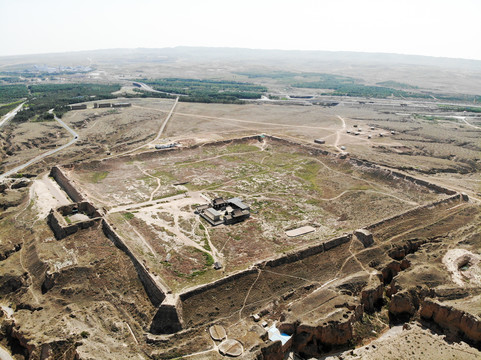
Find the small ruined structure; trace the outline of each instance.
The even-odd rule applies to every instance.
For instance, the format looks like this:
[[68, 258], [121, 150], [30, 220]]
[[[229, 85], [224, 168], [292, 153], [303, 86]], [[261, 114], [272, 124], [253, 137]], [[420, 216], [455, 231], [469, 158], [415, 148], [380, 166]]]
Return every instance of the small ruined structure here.
[[155, 149], [159, 150], [160, 149], [168, 149], [173, 148], [177, 146], [179, 146], [179, 144], [177, 143], [172, 143], [168, 144], [159, 144], [155, 145]]
[[372, 245], [374, 242], [372, 233], [369, 230], [365, 229], [359, 229], [355, 231], [354, 234], [357, 238], [366, 248]]
[[241, 199], [236, 197], [225, 201], [222, 197], [220, 197], [213, 200], [210, 205], [199, 206], [196, 210], [198, 214], [212, 225], [215, 226], [222, 224], [229, 225], [243, 221], [250, 217], [250, 207], [244, 203], [243, 203]]
[[48, 216], [48, 222], [57, 240], [60, 240], [82, 229], [88, 228], [100, 223], [102, 218], [98, 210], [89, 202], [84, 201], [82, 202], [74, 203], [51, 210]]

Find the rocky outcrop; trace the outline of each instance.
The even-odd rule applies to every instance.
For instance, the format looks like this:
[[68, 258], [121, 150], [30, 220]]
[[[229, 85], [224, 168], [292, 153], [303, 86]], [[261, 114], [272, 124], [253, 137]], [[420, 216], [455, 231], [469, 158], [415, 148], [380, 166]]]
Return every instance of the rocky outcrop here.
[[394, 246], [389, 250], [388, 254], [392, 259], [396, 260], [400, 260], [405, 259], [406, 255], [414, 253], [418, 250], [421, 245], [425, 244], [428, 240], [423, 238], [419, 239], [417, 238], [415, 239], [406, 240], [403, 244], [392, 245]]
[[16, 291], [23, 287], [27, 287], [29, 284], [29, 276], [26, 272], [20, 276], [8, 274], [0, 275], [0, 295], [5, 295]]
[[410, 292], [406, 290], [402, 290], [392, 295], [391, 300], [389, 306], [389, 313], [394, 316], [397, 317], [405, 316], [409, 317], [414, 315], [417, 309], [416, 308], [412, 297]]
[[[344, 346], [350, 343], [354, 338], [353, 324], [361, 318], [363, 313], [363, 306], [359, 304], [357, 305], [347, 305], [347, 311], [341, 320], [332, 320], [315, 326], [303, 324], [298, 322], [294, 323], [282, 323], [279, 327], [280, 331], [288, 334], [292, 334], [292, 341], [291, 350], [299, 354], [304, 357], [317, 357], [321, 354], [331, 350], [331, 349]], [[273, 360], [277, 351], [270, 351], [269, 353]], [[287, 349], [284, 349], [284, 355], [285, 353]]]
[[477, 347], [481, 346], [481, 321], [480, 317], [466, 312], [448, 305], [446, 305], [431, 298], [425, 298], [421, 304], [420, 316], [426, 320], [432, 321], [444, 329], [450, 332], [458, 335], [461, 334], [467, 341], [474, 343]]
[[361, 303], [363, 306], [365, 312], [372, 313], [383, 304], [384, 288], [384, 284], [380, 280], [376, 278], [377, 281], [374, 281], [366, 287], [361, 291]]
[[30, 339], [16, 326], [12, 324], [8, 330], [8, 336], [14, 339], [19, 346], [24, 349], [26, 357], [30, 360], [48, 360], [52, 359], [65, 360], [79, 360], [80, 358], [75, 348], [81, 344], [73, 339], [57, 340], [46, 343], [36, 344]]
[[285, 354], [282, 348], [282, 346], [281, 341], [276, 341], [268, 344], [262, 347], [256, 358], [258, 360], [283, 360], [285, 356]]
[[[8, 257], [20, 250], [21, 250], [23, 244], [19, 243], [14, 245], [12, 244], [8, 246], [9, 247], [5, 246], [3, 249], [0, 249], [0, 261], [6, 260]], [[7, 247], [6, 250], [5, 247]]]
[[44, 282], [43, 282], [41, 287], [42, 293], [46, 293], [49, 290], [55, 285], [55, 281], [57, 278], [59, 274], [58, 272], [51, 272], [47, 271], [45, 275], [45, 277]]

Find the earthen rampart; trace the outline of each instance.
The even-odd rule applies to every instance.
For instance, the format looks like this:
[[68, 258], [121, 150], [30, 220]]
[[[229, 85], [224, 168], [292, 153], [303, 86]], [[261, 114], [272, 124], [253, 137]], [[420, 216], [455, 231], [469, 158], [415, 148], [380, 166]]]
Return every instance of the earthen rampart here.
[[56, 181], [60, 186], [74, 202], [80, 202], [84, 200], [84, 196], [80, 192], [74, 185], [67, 177], [63, 172], [60, 167], [54, 166], [51, 170], [50, 174]]
[[371, 230], [376, 228], [387, 223], [392, 222], [413, 214], [420, 210], [431, 208], [433, 208], [440, 205], [459, 200], [459, 202], [462, 198], [460, 194], [456, 193], [456, 194], [444, 199], [439, 200], [431, 203], [419, 206], [399, 214], [386, 218], [374, 223], [364, 227], [364, 229]]
[[131, 260], [144, 287], [151, 301], [154, 306], [159, 306], [166, 297], [165, 292], [149, 272], [146, 268], [135, 256], [126, 244], [105, 219], [102, 219], [102, 229], [104, 233], [119, 249], [123, 251], [128, 255]]

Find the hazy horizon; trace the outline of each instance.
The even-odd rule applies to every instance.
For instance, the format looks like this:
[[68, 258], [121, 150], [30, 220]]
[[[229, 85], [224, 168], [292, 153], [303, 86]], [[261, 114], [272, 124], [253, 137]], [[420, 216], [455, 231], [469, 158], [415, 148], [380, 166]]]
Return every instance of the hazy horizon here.
[[96, 2], [92, 0], [74, 1], [46, 0], [41, 2], [22, 0], [14, 2], [0, 1], [0, 11], [6, 15], [0, 25], [1, 34], [8, 34], [1, 40], [0, 57], [114, 49], [158, 49], [187, 46], [192, 47], [242, 48], [260, 50], [288, 50], [361, 52], [427, 56], [474, 60], [481, 60], [481, 48], [476, 45], [481, 33], [481, 24], [477, 18], [481, 11], [481, 2], [474, 0], [459, 0], [455, 6], [448, 0], [405, 1], [401, 3], [377, 0], [357, 1], [352, 0], [326, 1], [300, 0], [295, 5], [291, 2], [266, 0], [260, 1], [246, 0], [241, 4], [215, 0], [196, 1], [181, 0], [174, 3], [163, 1], [142, 0], [132, 3], [125, 0]]

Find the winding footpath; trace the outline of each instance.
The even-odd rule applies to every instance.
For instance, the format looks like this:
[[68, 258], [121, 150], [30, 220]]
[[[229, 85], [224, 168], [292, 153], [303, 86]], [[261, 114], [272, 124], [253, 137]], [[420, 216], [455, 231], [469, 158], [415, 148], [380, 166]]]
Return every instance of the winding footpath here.
[[[50, 156], [72, 145], [77, 142], [79, 138], [78, 134], [59, 118], [56, 116], [54, 116], [55, 120], [70, 133], [74, 137], [68, 143], [37, 156], [23, 164], [16, 167], [0, 175], [0, 182], [6, 178], [24, 169], [33, 164], [42, 160], [46, 157]], [[53, 109], [48, 111], [52, 114]]]

